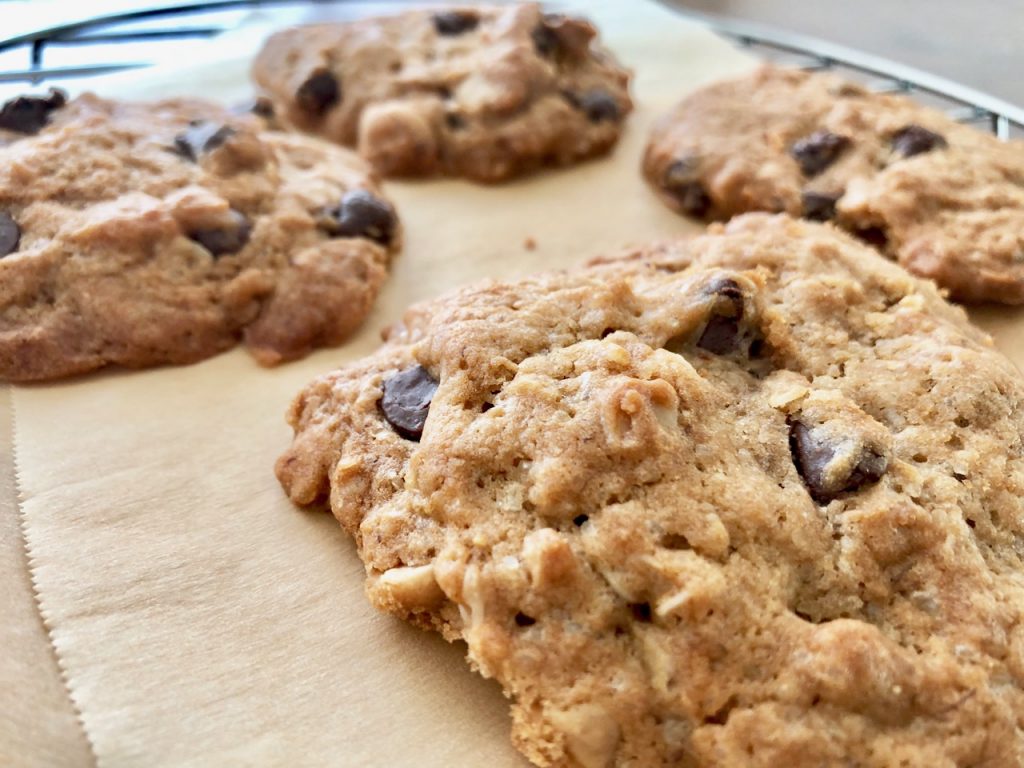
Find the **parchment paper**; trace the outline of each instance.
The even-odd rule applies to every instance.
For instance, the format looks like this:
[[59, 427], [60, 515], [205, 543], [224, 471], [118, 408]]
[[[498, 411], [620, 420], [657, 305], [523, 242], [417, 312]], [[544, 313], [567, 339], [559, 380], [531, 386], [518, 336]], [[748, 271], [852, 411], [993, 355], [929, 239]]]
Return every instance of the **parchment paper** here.
[[[507, 706], [496, 685], [472, 674], [461, 658], [465, 650], [370, 610], [362, 594], [363, 570], [351, 544], [329, 516], [299, 512], [286, 501], [272, 474], [273, 461], [290, 440], [282, 415], [291, 397], [310, 377], [375, 348], [380, 327], [396, 319], [407, 304], [481, 276], [508, 277], [570, 264], [628, 243], [691, 232], [695, 227], [664, 209], [644, 186], [637, 171], [641, 148], [651, 118], [699, 83], [744, 70], [751, 61], [708, 33], [649, 2], [587, 4], [613, 50], [636, 70], [636, 111], [613, 157], [493, 189], [449, 181], [388, 184], [406, 227], [406, 246], [367, 326], [351, 343], [275, 370], [261, 369], [238, 350], [194, 366], [135, 373], [109, 373], [51, 386], [14, 389], [22, 506], [34, 578], [74, 703], [101, 766], [341, 765], [346, 766], [526, 766], [509, 744]], [[247, 94], [244, 61], [240, 58], [187, 73], [119, 85], [119, 93], [195, 92], [196, 74], [204, 77], [203, 93], [230, 101]], [[42, 751], [23, 755], [25, 765], [48, 764]], [[1006, 312], [994, 312], [989, 322], [1007, 325]]]
[[75, 766], [90, 762], [90, 752], [61, 678], [55, 658], [34, 600], [15, 501], [15, 481], [12, 450], [12, 413], [9, 388], [1, 388], [0, 393], [0, 618], [0, 739], [0, 766], [20, 765], [24, 757], [30, 755], [49, 766]]

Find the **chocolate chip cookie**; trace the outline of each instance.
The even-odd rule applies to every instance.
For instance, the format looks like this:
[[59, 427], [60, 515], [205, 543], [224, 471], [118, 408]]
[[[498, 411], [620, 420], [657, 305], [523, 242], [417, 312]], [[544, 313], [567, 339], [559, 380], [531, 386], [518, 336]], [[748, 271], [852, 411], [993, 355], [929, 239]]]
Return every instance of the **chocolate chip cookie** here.
[[274, 103], [279, 120], [358, 150], [378, 171], [389, 176], [461, 175], [481, 182], [495, 182], [545, 166], [563, 166], [607, 152], [617, 140], [631, 103], [628, 91], [629, 74], [596, 41], [596, 29], [585, 20], [543, 13], [537, 4], [408, 11], [395, 16], [287, 29], [272, 36], [254, 62], [253, 77]]
[[0, 123], [10, 134], [0, 152], [0, 378], [17, 381], [46, 379], [84, 372], [110, 364], [134, 367], [197, 361], [244, 341], [260, 363], [269, 365], [302, 356], [316, 346], [336, 344], [362, 323], [386, 275], [391, 256], [400, 243], [394, 208], [381, 195], [372, 174], [355, 154], [311, 138], [258, 130], [255, 118], [233, 116], [218, 106], [190, 99], [146, 104], [119, 103], [85, 95], [68, 104], [47, 104], [45, 110], [6, 105], [0, 113], [28, 116]]
[[376, 607], [467, 644], [470, 663], [483, 675], [497, 679], [512, 700], [513, 741], [540, 766], [856, 766], [1018, 765], [1024, 757], [1024, 387], [1017, 372], [937, 289], [830, 226], [750, 213], [695, 239], [652, 247], [575, 272], [543, 274], [515, 283], [484, 283], [411, 308], [377, 353], [308, 384], [290, 408], [295, 441], [277, 462], [277, 476], [296, 504], [327, 503], [355, 541], [366, 566], [368, 595]]
[[876, 94], [831, 74], [815, 74], [767, 67], [741, 79], [714, 84], [692, 94], [661, 119], [652, 130], [643, 164], [645, 175], [663, 201], [681, 213], [708, 219], [723, 219], [748, 210], [786, 212], [819, 221], [832, 221], [861, 237], [916, 274], [934, 279], [957, 300], [1024, 304], [1024, 142], [1005, 142], [901, 96]]

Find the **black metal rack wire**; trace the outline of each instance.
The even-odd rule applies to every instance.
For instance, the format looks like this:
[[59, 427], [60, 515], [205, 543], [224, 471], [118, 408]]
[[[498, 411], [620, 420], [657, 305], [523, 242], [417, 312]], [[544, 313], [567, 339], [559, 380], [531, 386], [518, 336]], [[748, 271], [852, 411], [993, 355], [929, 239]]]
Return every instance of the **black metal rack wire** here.
[[[149, 66], [154, 62], [150, 56], [123, 58], [124, 43], [142, 43], [148, 52], [177, 41], [211, 39], [235, 26], [249, 10], [301, 5], [336, 6], [355, 5], [348, 0], [236, 0], [197, 0], [97, 16], [92, 16], [0, 39], [0, 84], [35, 84], [80, 78]], [[1003, 140], [1024, 134], [1024, 110], [990, 95], [892, 61], [819, 40], [737, 20], [692, 13], [671, 0], [665, 4], [763, 58], [805, 68], [836, 70], [868, 82], [875, 90], [905, 93], [944, 109], [955, 119], [986, 127]], [[50, 63], [53, 53], [70, 49], [89, 49], [88, 61]], [[380, 0], [371, 0], [362, 5], [384, 5]], [[17, 53], [23, 54], [22, 62], [14, 63]]]

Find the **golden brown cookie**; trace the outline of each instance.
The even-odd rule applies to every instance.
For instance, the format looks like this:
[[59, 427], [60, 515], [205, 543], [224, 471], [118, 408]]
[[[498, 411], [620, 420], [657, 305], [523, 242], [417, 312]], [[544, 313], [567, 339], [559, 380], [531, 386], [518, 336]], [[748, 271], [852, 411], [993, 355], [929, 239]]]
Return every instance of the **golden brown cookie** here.
[[589, 269], [471, 287], [411, 308], [377, 353], [308, 384], [288, 412], [296, 437], [276, 466], [279, 479], [296, 504], [326, 502], [356, 543], [366, 566], [368, 597], [380, 609], [466, 643], [471, 666], [500, 683], [512, 701], [513, 741], [537, 766], [573, 766], [1011, 766], [1024, 761], [1024, 410], [1024, 387], [1017, 372], [938, 290], [829, 226], [752, 213], [693, 240], [652, 247]]
[[596, 29], [585, 20], [543, 13], [537, 3], [511, 5], [415, 10], [388, 17], [288, 29], [271, 36], [253, 65], [253, 79], [273, 100], [278, 118], [297, 128], [355, 148], [382, 174], [397, 176], [451, 175], [487, 182], [498, 181], [548, 165], [563, 166], [607, 152], [617, 140], [631, 103], [627, 88], [629, 76], [596, 41]]
[[361, 324], [378, 292], [400, 238], [394, 209], [380, 194], [374, 176], [356, 155], [315, 139], [259, 130], [254, 118], [234, 117], [218, 106], [192, 99], [128, 105], [87, 95], [48, 110], [40, 124], [19, 123], [0, 152], [0, 378], [17, 381], [47, 379], [88, 371], [110, 364], [134, 367], [198, 361], [243, 341], [261, 363], [272, 364], [302, 356], [315, 347], [337, 343]]
[[681, 213], [719, 220], [747, 211], [775, 211], [816, 220], [832, 220], [871, 243], [916, 274], [934, 279], [957, 300], [1024, 303], [1024, 142], [1004, 142], [902, 96], [876, 94], [836, 76], [765, 67], [748, 76], [707, 86], [686, 98], [654, 126], [642, 165], [647, 179], [664, 202]]

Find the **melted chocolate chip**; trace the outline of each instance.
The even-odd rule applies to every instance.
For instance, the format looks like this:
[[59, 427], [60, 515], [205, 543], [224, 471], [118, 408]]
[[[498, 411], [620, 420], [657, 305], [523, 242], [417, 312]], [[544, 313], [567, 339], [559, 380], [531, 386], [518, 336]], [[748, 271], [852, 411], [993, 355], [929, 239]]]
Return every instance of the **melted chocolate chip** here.
[[840, 196], [829, 194], [807, 191], [802, 194], [802, 216], [808, 220], [824, 222], [832, 220], [836, 213], [836, 204]]
[[0, 128], [26, 134], [35, 134], [47, 124], [51, 113], [65, 105], [67, 101], [66, 94], [58, 89], [51, 89], [46, 97], [32, 96], [21, 96], [8, 101], [0, 108]]
[[947, 147], [948, 143], [941, 135], [916, 125], [911, 124], [897, 131], [891, 136], [891, 143], [893, 151], [904, 158]]
[[726, 355], [736, 350], [740, 332], [738, 319], [714, 315], [709, 319], [701, 336], [697, 343], [698, 347], [717, 355]]
[[667, 169], [662, 180], [662, 188], [678, 202], [683, 212], [694, 217], [702, 217], [706, 216], [711, 207], [711, 200], [698, 177], [698, 164], [696, 160], [687, 158], [673, 162]]
[[720, 277], [711, 282], [705, 289], [706, 294], [715, 298], [708, 320], [697, 342], [697, 347], [716, 355], [725, 355], [744, 350], [750, 355], [749, 351], [757, 339], [750, 339], [750, 334], [744, 334], [741, 325], [745, 310], [743, 290], [734, 279]]
[[383, 382], [383, 393], [378, 406], [385, 419], [399, 435], [408, 440], [419, 441], [428, 415], [432, 399], [438, 387], [438, 383], [423, 366], [417, 365], [393, 375]]
[[226, 227], [194, 230], [189, 233], [189, 238], [201, 245], [215, 257], [236, 253], [242, 249], [248, 241], [251, 233], [251, 224], [242, 214], [236, 211], [231, 211], [232, 223]]
[[533, 625], [536, 623], [536, 619], [518, 611], [514, 618], [516, 625], [520, 627], [528, 627]]
[[586, 523], [589, 519], [589, 515], [581, 514], [573, 518], [573, 524], [578, 527], [580, 527]]
[[5, 212], [0, 212], [0, 258], [1, 258], [17, 250], [20, 242], [21, 232], [20, 227], [13, 217]]
[[395, 212], [389, 204], [365, 190], [357, 189], [346, 193], [337, 207], [326, 210], [319, 221], [321, 227], [334, 237], [365, 237], [386, 246], [393, 240], [396, 224]]
[[717, 355], [725, 355], [738, 350], [740, 338], [740, 324], [744, 311], [743, 291], [733, 279], [723, 278], [715, 281], [708, 286], [707, 293], [720, 297], [697, 343], [698, 347]]
[[341, 86], [333, 74], [324, 69], [318, 69], [313, 72], [299, 87], [296, 93], [296, 100], [299, 106], [305, 111], [315, 115], [322, 115], [341, 100]]
[[592, 123], [617, 120], [622, 115], [618, 103], [612, 95], [601, 89], [592, 89], [581, 94], [577, 94], [568, 91], [563, 94], [567, 101], [585, 114]]
[[552, 56], [560, 47], [560, 42], [557, 33], [544, 20], [534, 28], [531, 34], [535, 49], [540, 56], [547, 58]]
[[789, 444], [795, 467], [803, 479], [812, 498], [819, 503], [826, 504], [843, 492], [856, 490], [881, 478], [888, 466], [888, 458], [868, 449], [860, 457], [856, 464], [845, 477], [829, 477], [826, 473], [829, 464], [835, 457], [838, 447], [830, 443], [814, 428], [792, 419], [789, 423]]
[[479, 23], [479, 17], [475, 13], [467, 11], [446, 11], [437, 13], [433, 17], [433, 23], [438, 34], [445, 36], [456, 36], [475, 29]]
[[836, 161], [840, 154], [852, 144], [851, 140], [847, 137], [824, 131], [818, 131], [794, 143], [790, 151], [805, 176], [812, 177], [819, 174]]
[[175, 136], [174, 141], [174, 150], [183, 157], [192, 161], [196, 162], [204, 152], [212, 151], [221, 145], [236, 132], [232, 127], [202, 120], [193, 120], [185, 131]]

